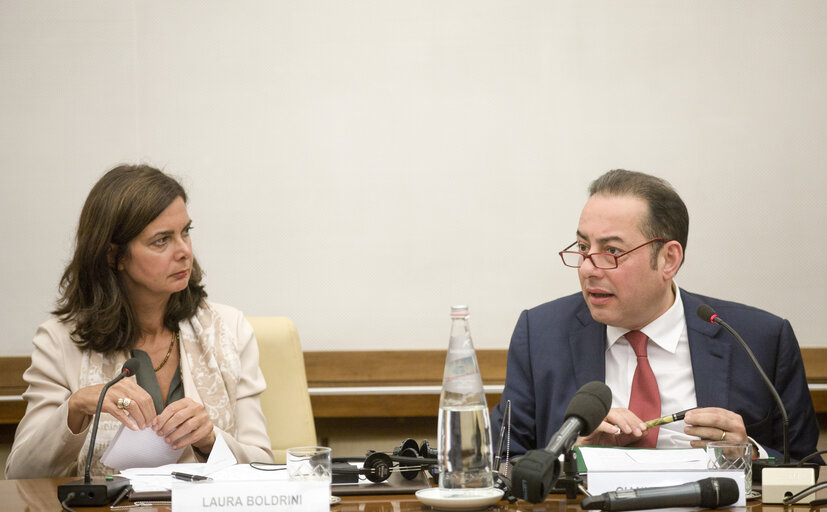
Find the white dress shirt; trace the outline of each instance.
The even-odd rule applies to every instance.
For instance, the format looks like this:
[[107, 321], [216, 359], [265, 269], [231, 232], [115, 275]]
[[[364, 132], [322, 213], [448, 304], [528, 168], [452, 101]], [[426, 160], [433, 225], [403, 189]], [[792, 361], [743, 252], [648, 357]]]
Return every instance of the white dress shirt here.
[[[697, 406], [685, 315], [678, 287], [674, 285], [675, 300], [670, 308], [662, 315], [640, 330], [652, 341], [647, 346], [648, 359], [657, 381], [661, 397], [661, 416], [693, 408]], [[607, 325], [607, 345], [605, 361], [606, 383], [612, 391], [612, 408], [628, 408], [633, 378], [637, 365], [637, 358], [631, 346], [624, 335], [629, 330]], [[689, 442], [697, 437], [686, 435], [683, 431], [686, 425], [683, 421], [678, 421], [660, 427], [657, 448], [689, 447]], [[640, 418], [646, 421], [654, 418]]]
[[[665, 313], [640, 330], [652, 340], [647, 345], [647, 355], [658, 384], [661, 400], [661, 416], [672, 414], [697, 406], [686, 321], [679, 288], [674, 282], [675, 301]], [[627, 329], [606, 325], [607, 343], [605, 361], [606, 383], [612, 391], [612, 408], [628, 408], [630, 399], [632, 382], [637, 365], [637, 358], [631, 346], [624, 336]], [[689, 448], [691, 440], [700, 439], [683, 433], [686, 423], [682, 420], [660, 426], [657, 448]], [[758, 448], [758, 457], [768, 457], [767, 453], [761, 445], [749, 438]], [[644, 422], [654, 418], [640, 418]]]

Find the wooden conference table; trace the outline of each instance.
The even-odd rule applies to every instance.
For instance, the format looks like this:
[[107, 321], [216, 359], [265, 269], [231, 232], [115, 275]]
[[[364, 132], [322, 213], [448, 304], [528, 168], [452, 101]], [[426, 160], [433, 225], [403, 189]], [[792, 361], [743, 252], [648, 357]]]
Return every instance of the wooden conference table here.
[[[7, 512], [59, 512], [61, 508], [57, 498], [57, 485], [74, 479], [70, 478], [45, 479], [0, 480], [0, 510]], [[374, 495], [370, 496], [344, 496], [341, 503], [330, 508], [332, 512], [385, 512], [426, 511], [431, 509], [423, 505], [412, 495]], [[580, 512], [579, 499], [567, 502], [564, 495], [551, 494], [542, 504], [533, 504], [521, 500], [512, 505], [505, 500], [487, 509], [491, 511], [571, 512]], [[747, 507], [735, 507], [730, 510], [741, 512], [805, 512], [811, 510], [808, 505], [794, 506], [785, 508], [780, 505], [764, 505], [758, 500], [747, 501]], [[132, 507], [124, 510], [140, 512], [166, 512], [171, 510], [170, 505], [158, 505], [151, 507]], [[109, 512], [110, 508], [106, 507], [78, 507], [77, 511], [100, 512]], [[827, 493], [821, 491], [816, 495], [821, 498], [827, 497]], [[121, 505], [130, 504], [126, 502]]]

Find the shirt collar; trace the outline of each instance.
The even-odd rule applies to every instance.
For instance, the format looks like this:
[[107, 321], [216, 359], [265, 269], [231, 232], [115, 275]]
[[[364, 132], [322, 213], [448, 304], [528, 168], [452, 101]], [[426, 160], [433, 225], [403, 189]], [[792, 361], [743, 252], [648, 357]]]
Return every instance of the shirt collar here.
[[[671, 353], [675, 353], [685, 322], [685, 314], [679, 288], [673, 280], [673, 286], [675, 294], [675, 299], [671, 307], [662, 315], [640, 330], [656, 344]], [[607, 337], [607, 350], [611, 348], [629, 329], [607, 325], [606, 329]]]

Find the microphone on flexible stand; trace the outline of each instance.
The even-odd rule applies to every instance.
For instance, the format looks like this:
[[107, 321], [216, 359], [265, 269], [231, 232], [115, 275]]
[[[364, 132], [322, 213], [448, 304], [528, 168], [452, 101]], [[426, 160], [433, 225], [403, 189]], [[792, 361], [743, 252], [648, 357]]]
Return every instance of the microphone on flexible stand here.
[[611, 512], [676, 507], [691, 507], [714, 508], [723, 507], [735, 503], [739, 497], [739, 491], [737, 483], [731, 478], [710, 477], [693, 482], [672, 486], [619, 490], [585, 498], [581, 503], [582, 509], [593, 510], [598, 509]]
[[124, 378], [135, 374], [140, 364], [138, 358], [130, 358], [125, 362], [119, 375], [110, 381], [102, 388], [96, 408], [85, 468], [84, 479], [71, 482], [58, 486], [58, 498], [62, 503], [69, 498], [72, 506], [98, 506], [107, 505], [129, 484], [129, 480], [121, 477], [109, 477], [92, 479], [90, 475], [91, 467], [99, 421], [104, 398], [109, 388]]
[[720, 325], [732, 334], [746, 352], [776, 403], [782, 417], [783, 453], [783, 463], [779, 464], [773, 459], [754, 459], [753, 464], [754, 481], [762, 484], [764, 491], [764, 503], [774, 503], [782, 501], [767, 501], [768, 494], [775, 494], [767, 491], [778, 487], [789, 490], [794, 488], [798, 490], [807, 486], [809, 481], [805, 479], [806, 473], [790, 472], [789, 468], [804, 467], [811, 468], [816, 479], [820, 467], [815, 463], [795, 464], [790, 463], [790, 451], [788, 434], [789, 424], [788, 416], [783, 403], [775, 388], [760, 365], [750, 348], [737, 332], [716, 314], [713, 308], [706, 304], [701, 304], [697, 310], [697, 314], [703, 320]]
[[552, 437], [545, 449], [529, 450], [514, 466], [512, 482], [514, 494], [530, 502], [537, 503], [542, 502], [554, 486], [559, 477], [560, 469], [559, 456], [569, 451], [579, 435], [588, 435], [595, 431], [609, 412], [612, 397], [610, 389], [602, 382], [594, 381], [586, 384], [579, 389], [570, 402], [565, 414], [565, 419], [562, 426]]
[[769, 379], [751, 350], [747, 344], [736, 331], [718, 316], [712, 307], [706, 304], [701, 304], [697, 310], [698, 316], [703, 320], [720, 325], [732, 334], [746, 352], [776, 403], [782, 417], [783, 452], [784, 464], [790, 463], [788, 434], [789, 422], [787, 412], [781, 399], [772, 383]]

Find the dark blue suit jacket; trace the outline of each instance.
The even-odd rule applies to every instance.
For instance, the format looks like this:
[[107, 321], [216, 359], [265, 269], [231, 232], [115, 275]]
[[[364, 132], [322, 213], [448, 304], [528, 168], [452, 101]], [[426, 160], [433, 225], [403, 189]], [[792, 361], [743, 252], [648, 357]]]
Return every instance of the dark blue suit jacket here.
[[[707, 303], [746, 340], [779, 394], [788, 412], [791, 458], [799, 459], [816, 450], [819, 430], [806, 380], [798, 344], [789, 321], [753, 307], [697, 295], [681, 290], [686, 320], [698, 407], [719, 407], [741, 414], [750, 436], [777, 458], [783, 449], [781, 417], [772, 398], [742, 347], [720, 326], [701, 320], [695, 312], [700, 304]], [[523, 311], [515, 328], [508, 353], [506, 382], [502, 400], [492, 411], [493, 432], [499, 432], [505, 400], [512, 400], [511, 452], [518, 455], [530, 449], [545, 447], [562, 423], [569, 402], [579, 387], [590, 381], [605, 381], [606, 326], [593, 319], [582, 296], [578, 293]]]

